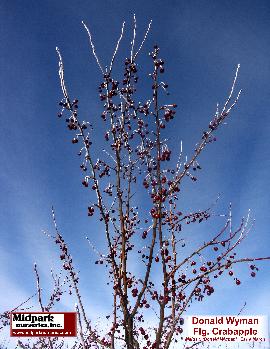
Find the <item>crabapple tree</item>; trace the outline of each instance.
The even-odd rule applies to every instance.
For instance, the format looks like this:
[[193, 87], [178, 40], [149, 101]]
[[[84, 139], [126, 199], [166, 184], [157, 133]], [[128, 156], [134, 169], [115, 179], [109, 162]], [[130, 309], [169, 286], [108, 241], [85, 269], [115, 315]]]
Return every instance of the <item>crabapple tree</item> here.
[[[124, 33], [124, 23], [110, 62], [106, 68], [102, 65], [96, 52], [91, 32], [84, 22], [93, 56], [101, 73], [98, 90], [101, 107], [100, 115], [91, 117], [96, 122], [103, 122], [106, 128], [104, 139], [104, 149], [98, 154], [94, 147], [93, 131], [95, 126], [84, 119], [85, 112], [80, 107], [79, 99], [70, 94], [64, 70], [63, 58], [58, 47], [59, 75], [63, 97], [60, 102], [59, 118], [64, 119], [71, 136], [71, 140], [81, 160], [81, 182], [91, 202], [86, 210], [90, 220], [98, 220], [102, 222], [107, 245], [95, 263], [107, 267], [108, 279], [112, 294], [112, 312], [108, 317], [110, 325], [106, 332], [101, 333], [93, 324], [85, 309], [80, 293], [79, 278], [63, 234], [57, 226], [54, 212], [55, 234], [53, 238], [59, 249], [63, 268], [67, 275], [66, 282], [77, 297], [78, 337], [77, 347], [85, 348], [170, 349], [173, 343], [180, 340], [183, 329], [183, 316], [192, 302], [197, 301], [202, 303], [215, 292], [216, 280], [224, 273], [238, 286], [241, 282], [232, 268], [238, 263], [249, 263], [251, 277], [255, 277], [257, 269], [256, 262], [270, 257], [258, 258], [237, 258], [237, 248], [246, 237], [252, 226], [249, 214], [235, 228], [232, 222], [231, 206], [225, 215], [223, 226], [209, 239], [193, 247], [191, 252], [186, 253], [183, 238], [188, 225], [204, 223], [212, 218], [212, 206], [186, 213], [183, 203], [179, 199], [186, 181], [196, 182], [201, 169], [200, 155], [216, 141], [216, 132], [227, 120], [238, 102], [241, 92], [235, 92], [239, 68], [238, 64], [226, 102], [217, 108], [209, 123], [202, 132], [190, 158], [183, 157], [182, 144], [179, 144], [180, 153], [176, 162], [172, 161], [173, 156], [170, 141], [166, 139], [167, 125], [175, 121], [177, 106], [167, 95], [168, 84], [164, 81], [165, 63], [159, 46], [155, 45], [148, 56], [152, 66], [149, 76], [151, 87], [147, 94], [140, 95], [139, 67], [137, 63], [150, 29], [150, 22], [142, 42], [137, 45], [136, 40], [137, 29], [135, 16], [129, 56], [123, 60], [123, 76], [117, 79], [114, 74], [115, 61]], [[63, 293], [56, 280], [56, 287], [48, 305], [42, 305], [42, 311], [49, 311], [55, 302], [60, 300]], [[157, 321], [148, 326], [145, 320], [149, 313], [155, 313]], [[141, 264], [140, 275], [136, 275], [131, 266], [134, 260]], [[51, 341], [47, 344], [56, 348], [56, 343]]]

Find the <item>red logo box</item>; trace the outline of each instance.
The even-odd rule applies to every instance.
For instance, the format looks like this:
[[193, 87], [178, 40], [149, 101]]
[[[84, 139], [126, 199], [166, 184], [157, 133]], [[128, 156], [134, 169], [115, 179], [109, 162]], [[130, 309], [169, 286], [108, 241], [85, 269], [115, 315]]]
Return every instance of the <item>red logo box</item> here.
[[77, 337], [77, 312], [12, 312], [10, 315], [10, 336], [13, 337]]

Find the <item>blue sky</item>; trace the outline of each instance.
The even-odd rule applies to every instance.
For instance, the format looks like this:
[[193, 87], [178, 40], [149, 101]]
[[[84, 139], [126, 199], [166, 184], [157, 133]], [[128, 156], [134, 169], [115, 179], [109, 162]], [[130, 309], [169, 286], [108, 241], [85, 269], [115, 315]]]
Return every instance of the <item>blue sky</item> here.
[[[76, 264], [81, 271], [83, 297], [94, 314], [102, 313], [110, 303], [110, 292], [104, 285], [105, 277], [94, 265], [95, 256], [85, 241], [86, 234], [99, 249], [103, 247], [103, 238], [98, 225], [89, 220], [86, 213], [89, 198], [81, 185], [81, 175], [75, 149], [63, 124], [57, 119], [58, 103], [62, 97], [57, 73], [58, 65], [55, 47], [60, 47], [64, 59], [67, 83], [73, 96], [80, 99], [86, 118], [96, 125], [96, 144], [102, 146], [103, 133], [99, 115], [101, 110], [97, 90], [100, 79], [99, 71], [90, 53], [87, 36], [81, 24], [82, 19], [88, 24], [94, 37], [97, 51], [102, 62], [108, 65], [123, 19], [128, 23], [126, 33], [116, 65], [128, 54], [133, 12], [137, 16], [138, 36], [142, 36], [149, 19], [153, 20], [152, 29], [138, 62], [143, 69], [140, 74], [145, 81], [149, 64], [148, 53], [154, 44], [158, 43], [166, 63], [166, 80], [170, 87], [170, 99], [179, 106], [173, 127], [168, 128], [168, 136], [174, 145], [183, 140], [184, 152], [190, 153], [213, 114], [217, 102], [223, 103], [228, 93], [237, 63], [241, 64], [238, 86], [243, 89], [243, 94], [227, 125], [217, 135], [218, 141], [207, 149], [201, 158], [202, 171], [198, 182], [192, 186], [187, 183], [184, 203], [187, 210], [206, 207], [221, 193], [217, 213], [223, 213], [231, 202], [236, 223], [250, 208], [256, 221], [254, 228], [240, 250], [243, 256], [265, 256], [270, 254], [269, 214], [270, 128], [269, 116], [270, 98], [270, 6], [269, 1], [138, 1], [131, 2], [121, 1], [30, 1], [2, 0], [0, 4], [0, 40], [1, 44], [0, 67], [1, 84], [0, 91], [1, 114], [0, 227], [0, 311], [13, 307], [35, 292], [33, 262], [38, 262], [44, 286], [50, 287], [50, 267], [56, 268], [57, 249], [41, 232], [53, 230], [50, 208], [54, 204], [59, 225], [71, 247]], [[237, 313], [246, 300], [245, 314], [269, 314], [269, 263], [262, 263], [255, 281], [249, 278], [248, 266], [243, 265], [239, 273], [243, 284], [237, 288], [226, 278], [207, 303], [193, 308], [194, 312], [205, 314]], [[62, 306], [72, 308], [73, 304], [66, 300]]]

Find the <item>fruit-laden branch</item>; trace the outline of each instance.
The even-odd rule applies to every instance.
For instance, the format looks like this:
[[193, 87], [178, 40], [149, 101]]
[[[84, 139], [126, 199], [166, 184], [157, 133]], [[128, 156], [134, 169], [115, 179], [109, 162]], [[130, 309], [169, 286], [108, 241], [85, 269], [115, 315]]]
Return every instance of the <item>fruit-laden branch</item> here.
[[[182, 236], [186, 224], [202, 223], [212, 217], [212, 207], [202, 211], [184, 213], [178, 209], [180, 192], [183, 184], [183, 178], [187, 177], [196, 182], [195, 171], [202, 169], [198, 161], [200, 155], [209, 143], [216, 141], [215, 133], [227, 119], [238, 102], [241, 90], [234, 96], [240, 66], [238, 64], [229, 94], [222, 108], [217, 110], [189, 160], [182, 161], [182, 142], [180, 156], [176, 166], [167, 165], [173, 155], [163, 134], [167, 125], [175, 116], [177, 104], [163, 104], [162, 90], [167, 93], [168, 85], [160, 79], [164, 71], [164, 60], [160, 58], [157, 44], [150, 54], [153, 66], [150, 76], [152, 80], [152, 89], [149, 100], [143, 96], [144, 102], [139, 102], [136, 96], [138, 83], [138, 70], [137, 59], [149, 33], [151, 21], [137, 52], [136, 48], [137, 24], [135, 15], [130, 51], [130, 57], [125, 59], [123, 81], [114, 78], [114, 67], [120, 44], [123, 40], [125, 24], [123, 25], [108, 68], [103, 68], [95, 48], [90, 30], [83, 24], [87, 31], [93, 55], [102, 73], [102, 81], [98, 88], [100, 100], [104, 103], [101, 118], [108, 125], [104, 137], [109, 144], [109, 150], [103, 149], [110, 161], [94, 157], [90, 124], [78, 118], [78, 100], [71, 101], [65, 84], [63, 62], [59, 49], [59, 75], [64, 99], [59, 103], [62, 108], [60, 118], [66, 110], [70, 115], [67, 121], [69, 130], [77, 132], [72, 141], [73, 145], [80, 142], [84, 145], [78, 154], [84, 156], [81, 166], [82, 171], [90, 174], [84, 175], [83, 186], [96, 192], [96, 202], [88, 207], [88, 214], [91, 218], [98, 207], [100, 219], [104, 223], [108, 249], [107, 254], [101, 254], [95, 264], [104, 264], [109, 267], [109, 278], [112, 285], [112, 296], [113, 302], [110, 331], [101, 339], [101, 334], [91, 337], [102, 345], [115, 349], [118, 341], [124, 341], [127, 349], [141, 348], [168, 349], [176, 336], [182, 332], [182, 315], [194, 300], [200, 301], [214, 292], [212, 281], [228, 271], [229, 276], [234, 276], [232, 266], [242, 262], [251, 263], [270, 258], [236, 258], [236, 249], [246, 237], [252, 226], [249, 216], [243, 220], [238, 228], [232, 229], [231, 207], [224, 226], [214, 237], [194, 247], [193, 251], [186, 256], [183, 249], [180, 254], [179, 245], [185, 247]], [[158, 322], [152, 332], [142, 326], [146, 309], [152, 309], [158, 317]], [[140, 255], [144, 265], [139, 278], [131, 270], [135, 251]], [[143, 178], [144, 193], [138, 190], [140, 177]], [[141, 237], [146, 243], [140, 249], [140, 230], [144, 230]], [[251, 277], [255, 276], [256, 265], [251, 264]], [[160, 280], [155, 282], [155, 271], [159, 272]], [[84, 319], [84, 313], [79, 301], [80, 311]], [[235, 277], [236, 286], [242, 282]], [[66, 254], [63, 259], [68, 261], [70, 255]], [[212, 260], [207, 260], [206, 255], [211, 255]], [[221, 251], [217, 257], [214, 253]]]

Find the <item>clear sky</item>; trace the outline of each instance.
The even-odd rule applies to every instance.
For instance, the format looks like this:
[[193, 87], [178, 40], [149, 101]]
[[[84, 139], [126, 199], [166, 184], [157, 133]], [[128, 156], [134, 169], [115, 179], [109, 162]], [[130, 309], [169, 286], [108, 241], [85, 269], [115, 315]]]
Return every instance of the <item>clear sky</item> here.
[[[190, 154], [212, 116], [217, 102], [222, 103], [227, 95], [237, 64], [241, 64], [238, 86], [244, 90], [240, 102], [227, 123], [217, 135], [218, 141], [207, 149], [200, 161], [203, 168], [198, 181], [188, 189], [184, 203], [187, 210], [207, 207], [221, 193], [216, 213], [223, 213], [232, 201], [233, 215], [236, 223], [250, 208], [256, 223], [248, 239], [241, 248], [240, 256], [270, 256], [269, 212], [270, 130], [269, 114], [270, 104], [270, 1], [209, 1], [156, 0], [140, 1], [97, 1], [1, 0], [0, 5], [0, 78], [1, 127], [0, 148], [0, 312], [13, 307], [35, 292], [34, 261], [38, 264], [44, 288], [51, 287], [50, 267], [56, 268], [57, 248], [41, 231], [53, 232], [50, 207], [55, 206], [59, 226], [70, 245], [75, 262], [81, 272], [81, 288], [88, 307], [95, 317], [110, 305], [110, 293], [105, 283], [105, 273], [94, 265], [95, 256], [85, 240], [86, 234], [100, 250], [103, 245], [102, 231], [87, 216], [88, 197], [81, 184], [81, 175], [75, 149], [62, 121], [57, 120], [58, 102], [62, 98], [58, 77], [58, 64], [55, 47], [60, 47], [64, 59], [67, 82], [73, 96], [80, 99], [85, 118], [96, 124], [96, 144], [102, 146], [103, 137], [100, 119], [101, 104], [98, 99], [97, 87], [100, 82], [100, 73], [90, 52], [87, 35], [81, 24], [83, 19], [91, 29], [99, 56], [104, 65], [109, 63], [123, 20], [127, 22], [126, 34], [116, 64], [120, 64], [129, 52], [133, 12], [137, 16], [138, 36], [142, 36], [149, 20], [153, 20], [152, 30], [139, 59], [142, 76], [147, 76], [149, 64], [148, 52], [156, 42], [161, 48], [161, 54], [166, 63], [165, 79], [170, 86], [171, 100], [179, 105], [174, 125], [167, 131], [172, 144], [180, 144], [182, 138], [186, 154]], [[233, 282], [225, 278], [207, 302], [194, 306], [191, 312], [205, 314], [236, 314], [246, 300], [245, 314], [270, 314], [269, 289], [269, 262], [260, 264], [260, 271], [254, 281], [250, 279], [248, 266], [242, 265], [239, 271], [242, 285], [236, 288]], [[73, 303], [67, 299], [58, 307], [73, 310]], [[218, 223], [213, 222], [213, 231], [222, 223], [218, 217]], [[196, 240], [192, 234], [190, 241]]]

